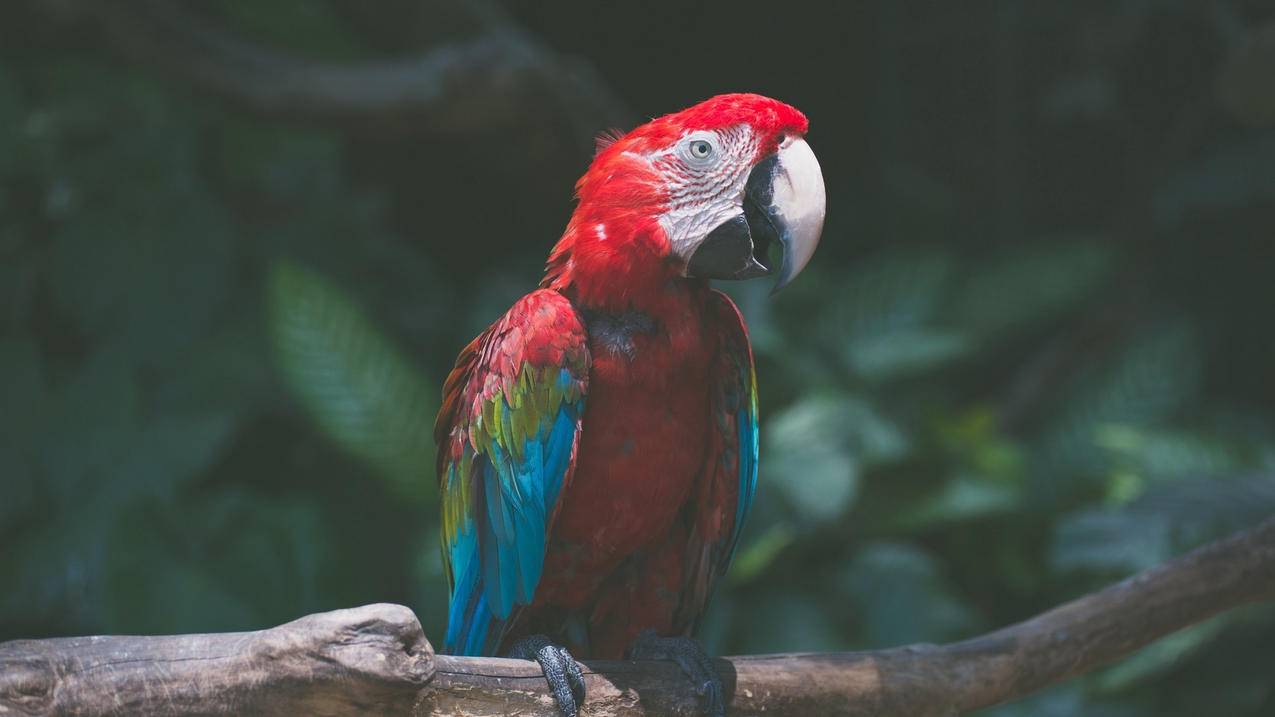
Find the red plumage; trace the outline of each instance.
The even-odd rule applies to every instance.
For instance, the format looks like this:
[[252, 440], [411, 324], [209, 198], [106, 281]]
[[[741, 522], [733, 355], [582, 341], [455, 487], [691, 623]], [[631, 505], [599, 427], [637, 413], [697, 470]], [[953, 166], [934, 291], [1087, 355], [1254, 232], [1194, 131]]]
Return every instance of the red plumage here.
[[[543, 571], [532, 602], [516, 610], [503, 630], [502, 646], [530, 633], [545, 633], [566, 645], [579, 657], [618, 658], [640, 630], [651, 628], [664, 635], [688, 634], [702, 611], [714, 581], [724, 570], [732, 550], [741, 497], [741, 453], [755, 464], [755, 446], [739, 446], [740, 440], [755, 440], [755, 415], [745, 416], [752, 396], [751, 360], [744, 323], [730, 300], [702, 280], [686, 278], [686, 261], [675, 257], [660, 218], [671, 201], [667, 182], [648, 155], [671, 145], [691, 130], [713, 130], [747, 123], [757, 138], [757, 157], [773, 152], [784, 133], [805, 134], [806, 117], [788, 105], [757, 95], [724, 95], [681, 112], [658, 118], [604, 145], [576, 187], [579, 203], [563, 236], [551, 253], [539, 294], [559, 294], [566, 302], [522, 301], [490, 331], [465, 348], [447, 385], [438, 429], [440, 444], [453, 439], [464, 404], [485, 381], [516, 378], [521, 367], [504, 363], [511, 357], [483, 354], [484, 338], [501, 325], [525, 345], [515, 358], [543, 366], [561, 360], [562, 340], [552, 326], [584, 324], [589, 358], [587, 393], [571, 470], [555, 514], [549, 519]], [[527, 311], [558, 312], [529, 322]], [[740, 434], [742, 420], [753, 420], [752, 434]]]

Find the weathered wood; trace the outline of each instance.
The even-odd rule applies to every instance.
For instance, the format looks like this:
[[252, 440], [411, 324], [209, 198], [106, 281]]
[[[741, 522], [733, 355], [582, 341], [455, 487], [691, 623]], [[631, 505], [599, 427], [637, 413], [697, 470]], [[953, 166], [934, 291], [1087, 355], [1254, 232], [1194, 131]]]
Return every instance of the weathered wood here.
[[[435, 656], [411, 610], [396, 605], [375, 605], [314, 615], [261, 632], [163, 637], [90, 637], [0, 643], [0, 714], [311, 715], [554, 715], [554, 705], [536, 665], [525, 661]], [[1275, 518], [1250, 530], [1208, 546], [1026, 621], [977, 638], [942, 646], [918, 645], [872, 652], [738, 657], [717, 660], [735, 715], [893, 715], [915, 717], [950, 715], [1018, 698], [1111, 662], [1164, 635], [1239, 605], [1275, 598]], [[589, 698], [585, 715], [698, 715], [698, 697], [671, 662], [589, 662], [585, 667]]]
[[387, 714], [408, 714], [434, 674], [434, 655], [413, 612], [404, 606], [380, 604], [307, 616], [275, 628], [254, 632], [150, 637], [87, 637], [13, 641], [0, 644], [0, 715], [206, 715], [267, 714], [292, 715], [357, 715], [370, 711]]

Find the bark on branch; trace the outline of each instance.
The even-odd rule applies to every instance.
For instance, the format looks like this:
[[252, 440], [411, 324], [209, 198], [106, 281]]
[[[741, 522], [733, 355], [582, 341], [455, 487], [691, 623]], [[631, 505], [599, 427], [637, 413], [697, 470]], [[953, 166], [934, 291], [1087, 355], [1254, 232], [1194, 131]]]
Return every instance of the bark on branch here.
[[[411, 610], [401, 606], [381, 604], [308, 616], [282, 626], [258, 632], [158, 637], [89, 637], [0, 643], [0, 714], [295, 715], [452, 715], [554, 714], [553, 702], [536, 665], [522, 661], [435, 655]], [[718, 659], [734, 715], [951, 715], [1021, 697], [1109, 663], [1162, 636], [1239, 605], [1275, 598], [1275, 517], [1250, 530], [1212, 544], [1024, 622], [972, 639], [943, 646], [917, 645], [873, 652], [753, 656]], [[698, 698], [672, 662], [590, 662], [586, 667], [589, 715], [697, 715]]]

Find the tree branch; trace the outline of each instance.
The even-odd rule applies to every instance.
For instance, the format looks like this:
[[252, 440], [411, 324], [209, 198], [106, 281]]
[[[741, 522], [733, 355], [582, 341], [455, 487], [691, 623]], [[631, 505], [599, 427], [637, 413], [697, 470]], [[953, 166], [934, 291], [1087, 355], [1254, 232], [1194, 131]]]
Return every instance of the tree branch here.
[[180, 4], [166, 0], [93, 0], [68, 3], [71, 10], [94, 21], [117, 51], [134, 62], [174, 75], [260, 115], [351, 125], [394, 131], [470, 131], [509, 127], [540, 115], [566, 116], [588, 141], [598, 130], [630, 124], [632, 115], [589, 65], [557, 54], [508, 21], [486, 22], [487, 30], [474, 39], [437, 46], [418, 56], [386, 60], [334, 63], [304, 58], [253, 43], [183, 9]]
[[[553, 703], [537, 666], [525, 661], [435, 655], [412, 612], [403, 606], [382, 604], [309, 616], [260, 632], [159, 637], [89, 637], [0, 643], [0, 715], [72, 714], [227, 715], [233, 714], [394, 715], [464, 715], [554, 714]], [[1016, 699], [1111, 662], [1167, 634], [1239, 605], [1275, 598], [1275, 521], [1273, 517], [1253, 529], [1217, 542], [1029, 620], [980, 637], [943, 646], [917, 645], [873, 652], [737, 657], [717, 660], [735, 715], [892, 715], [918, 717], [948, 715]], [[697, 695], [672, 662], [590, 662], [585, 669], [589, 696], [585, 711], [591, 715], [697, 715]]]

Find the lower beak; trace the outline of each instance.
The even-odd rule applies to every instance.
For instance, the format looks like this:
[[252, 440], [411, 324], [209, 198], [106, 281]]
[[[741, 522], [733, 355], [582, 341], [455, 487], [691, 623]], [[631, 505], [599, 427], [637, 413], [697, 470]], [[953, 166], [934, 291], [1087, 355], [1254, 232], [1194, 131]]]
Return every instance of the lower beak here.
[[711, 231], [692, 253], [687, 268], [688, 276], [722, 279], [748, 279], [773, 274], [775, 266], [769, 255], [770, 247], [777, 244], [782, 248], [782, 262], [773, 291], [777, 291], [792, 281], [808, 263], [820, 239], [825, 212], [826, 196], [820, 167], [808, 144], [803, 139], [795, 138], [756, 165], [748, 177], [742, 203], [742, 212]]

